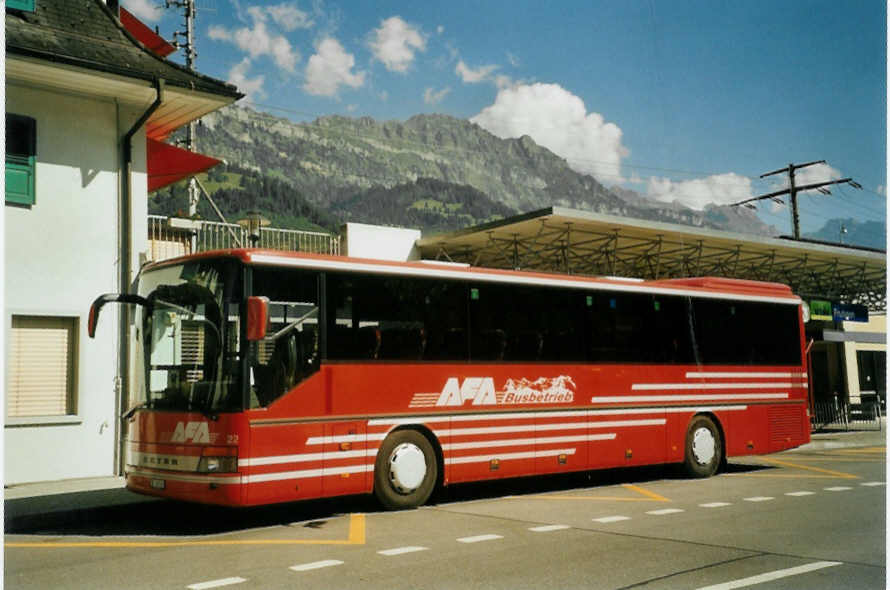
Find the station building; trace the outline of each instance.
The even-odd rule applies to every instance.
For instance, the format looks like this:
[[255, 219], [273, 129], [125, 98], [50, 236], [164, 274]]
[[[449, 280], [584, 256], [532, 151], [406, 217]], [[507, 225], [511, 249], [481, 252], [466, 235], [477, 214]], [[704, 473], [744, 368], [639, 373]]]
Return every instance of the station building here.
[[[98, 294], [125, 290], [143, 261], [147, 247], [147, 195], [150, 187], [182, 177], [169, 164], [194, 163], [190, 153], [163, 142], [172, 131], [241, 97], [236, 87], [188, 70], [161, 57], [166, 43], [110, 0], [8, 0], [5, 4], [6, 57], [5, 62], [6, 131], [4, 316], [5, 374], [4, 480], [5, 484], [113, 475], [119, 462], [121, 371], [120, 343], [126, 324], [114, 313], [105, 314], [96, 340], [86, 339], [89, 305]], [[217, 161], [198, 158], [197, 167]]]

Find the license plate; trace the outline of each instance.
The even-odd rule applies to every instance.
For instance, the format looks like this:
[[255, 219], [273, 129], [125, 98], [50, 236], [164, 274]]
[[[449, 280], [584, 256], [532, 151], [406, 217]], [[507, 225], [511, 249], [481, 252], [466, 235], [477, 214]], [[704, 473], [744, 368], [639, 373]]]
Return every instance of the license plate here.
[[161, 479], [151, 479], [150, 484], [152, 488], [161, 490], [165, 489], [165, 480]]

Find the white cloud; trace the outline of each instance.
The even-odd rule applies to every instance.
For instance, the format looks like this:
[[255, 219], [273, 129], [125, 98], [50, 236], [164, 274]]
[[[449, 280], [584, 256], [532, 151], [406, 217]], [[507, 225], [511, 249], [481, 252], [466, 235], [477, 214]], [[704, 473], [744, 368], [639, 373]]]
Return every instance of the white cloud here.
[[429, 87], [425, 89], [423, 96], [425, 104], [431, 105], [435, 105], [442, 101], [446, 95], [450, 93], [451, 89], [450, 87], [446, 87], [436, 92], [433, 88]]
[[495, 135], [504, 138], [515, 138], [528, 134], [539, 144], [567, 160], [569, 166], [577, 172], [603, 177], [613, 184], [622, 180], [620, 170], [621, 160], [629, 154], [629, 150], [621, 143], [622, 131], [617, 125], [605, 121], [602, 115], [594, 112], [588, 113], [582, 100], [557, 84], [518, 84], [500, 88], [493, 104], [470, 119]]
[[267, 7], [266, 11], [273, 21], [286, 31], [290, 32], [299, 29], [309, 29], [315, 24], [309, 14], [299, 9], [295, 3], [283, 3], [281, 4]]
[[150, 0], [124, 0], [123, 4], [125, 8], [140, 20], [152, 22], [159, 22], [163, 14], [163, 11], [160, 5]]
[[246, 57], [229, 71], [228, 81], [236, 86], [239, 90], [245, 94], [245, 102], [254, 102], [267, 96], [263, 89], [264, 83], [264, 76], [260, 75], [250, 79], [247, 74], [251, 64], [250, 59]]
[[512, 67], [519, 67], [521, 63], [519, 59], [516, 56], [509, 52], [506, 53], [508, 61]]
[[672, 202], [677, 201], [687, 207], [697, 210], [703, 210], [707, 204], [727, 205], [753, 197], [751, 179], [734, 173], [725, 173], [704, 178], [679, 181], [675, 181], [668, 178], [650, 177], [648, 181], [647, 192], [648, 196], [662, 202]]
[[443, 34], [445, 30], [445, 28], [443, 25], [439, 25], [436, 30], [439, 35]]
[[301, 59], [300, 54], [283, 35], [271, 31], [267, 25], [270, 15], [274, 22], [286, 30], [293, 30], [286, 27], [295, 26], [299, 19], [295, 17], [293, 11], [302, 12], [287, 3], [270, 7], [251, 6], [246, 10], [253, 22], [251, 27], [244, 27], [234, 30], [229, 30], [221, 26], [211, 26], [208, 30], [208, 36], [213, 40], [229, 42], [234, 44], [244, 51], [252, 58], [268, 55], [272, 58], [278, 67], [289, 72], [293, 72], [297, 62]]
[[417, 28], [407, 23], [397, 15], [382, 21], [380, 28], [373, 30], [372, 37], [368, 44], [372, 51], [374, 58], [382, 62], [388, 70], [398, 72], [406, 72], [414, 60], [416, 51], [426, 51], [426, 40]]
[[317, 45], [316, 54], [310, 57], [306, 69], [306, 80], [303, 88], [309, 94], [332, 97], [337, 95], [341, 84], [353, 88], [361, 87], [364, 83], [364, 72], [352, 72], [355, 62], [354, 56], [346, 52], [342, 46], [335, 38], [325, 38]]
[[455, 73], [461, 78], [464, 83], [476, 83], [488, 80], [492, 73], [499, 67], [496, 65], [486, 65], [478, 67], [475, 70], [466, 65], [464, 61], [460, 60], [455, 68]]

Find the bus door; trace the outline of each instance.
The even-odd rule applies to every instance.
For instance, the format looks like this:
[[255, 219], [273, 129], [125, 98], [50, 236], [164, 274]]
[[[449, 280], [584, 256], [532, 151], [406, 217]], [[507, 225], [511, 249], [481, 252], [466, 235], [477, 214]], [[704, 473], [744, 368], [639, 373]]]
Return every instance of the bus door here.
[[366, 423], [361, 420], [327, 423], [324, 428], [323, 473], [322, 493], [327, 496], [366, 493], [370, 488], [368, 478], [373, 476], [373, 468], [376, 452], [367, 450]]

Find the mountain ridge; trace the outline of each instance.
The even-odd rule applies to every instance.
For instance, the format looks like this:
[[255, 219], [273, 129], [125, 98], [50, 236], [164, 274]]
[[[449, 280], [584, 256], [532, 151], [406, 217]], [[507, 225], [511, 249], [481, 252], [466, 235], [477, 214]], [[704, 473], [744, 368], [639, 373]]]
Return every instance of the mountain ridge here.
[[[229, 106], [204, 117], [198, 129], [199, 150], [225, 160], [238, 169], [251, 170], [287, 185], [316, 209], [315, 218], [333, 216], [341, 222], [360, 216], [365, 222], [398, 225], [420, 224], [420, 230], [443, 231], [514, 214], [555, 206], [635, 218], [762, 235], [776, 235], [777, 231], [743, 208], [709, 207], [700, 212], [675, 203], [659, 203], [628, 189], [604, 187], [596, 178], [573, 171], [564, 159], [536, 143], [530, 136], [502, 140], [473, 122], [442, 114], [418, 114], [404, 121], [378, 121], [370, 117], [321, 116], [310, 123], [300, 123], [248, 108]], [[466, 206], [470, 188], [480, 204], [471, 213], [451, 214], [439, 205]], [[387, 204], [386, 215], [377, 215], [385, 209], [373, 206], [374, 199]], [[349, 209], [349, 203], [362, 203], [360, 214]], [[424, 215], [417, 214], [425, 202], [428, 206]], [[271, 206], [268, 199], [253, 198]]]

